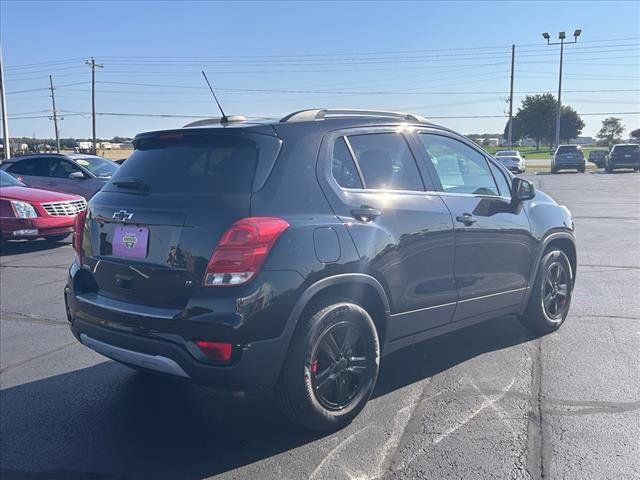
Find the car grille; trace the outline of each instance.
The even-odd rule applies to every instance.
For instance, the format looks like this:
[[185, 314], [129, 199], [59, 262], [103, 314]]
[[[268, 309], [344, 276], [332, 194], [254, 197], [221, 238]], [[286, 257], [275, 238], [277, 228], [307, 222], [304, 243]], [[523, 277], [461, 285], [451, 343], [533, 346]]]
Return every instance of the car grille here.
[[52, 216], [72, 216], [86, 209], [87, 205], [84, 199], [77, 200], [57, 202], [43, 203], [42, 206], [47, 213]]

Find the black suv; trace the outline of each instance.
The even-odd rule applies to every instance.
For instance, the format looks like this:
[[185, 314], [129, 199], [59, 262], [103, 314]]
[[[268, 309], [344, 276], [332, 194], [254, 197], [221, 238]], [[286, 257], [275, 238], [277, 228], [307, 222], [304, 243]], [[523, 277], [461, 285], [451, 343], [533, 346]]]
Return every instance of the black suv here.
[[640, 144], [618, 144], [613, 146], [605, 161], [605, 168], [607, 172], [613, 172], [614, 169], [623, 168], [629, 168], [639, 172], [640, 168]]
[[196, 123], [183, 129], [140, 134], [134, 139], [135, 151], [90, 203], [87, 213], [78, 217], [74, 246], [76, 253], [64, 295], [72, 331], [83, 344], [108, 357], [141, 370], [157, 371], [232, 390], [273, 390], [284, 412], [296, 423], [314, 429], [337, 429], [352, 420], [367, 402], [375, 386], [380, 358], [398, 349], [497, 316], [514, 314], [537, 333], [557, 330], [567, 315], [576, 273], [576, 252], [571, 214], [524, 179], [516, 178], [476, 145], [456, 133], [410, 114], [335, 110], [305, 110], [276, 121], [255, 123], [234, 117]]
[[578, 145], [561, 145], [556, 150], [551, 161], [551, 173], [556, 173], [560, 170], [567, 169], [576, 169], [578, 172], [585, 173], [586, 164], [582, 148]]

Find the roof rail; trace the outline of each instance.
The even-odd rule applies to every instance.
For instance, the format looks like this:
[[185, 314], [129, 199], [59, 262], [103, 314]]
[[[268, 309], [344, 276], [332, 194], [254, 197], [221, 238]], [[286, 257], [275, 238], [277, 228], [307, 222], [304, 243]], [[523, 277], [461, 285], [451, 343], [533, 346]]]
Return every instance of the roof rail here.
[[388, 111], [364, 110], [340, 109], [308, 109], [294, 112], [282, 118], [279, 122], [292, 122], [313, 121], [322, 120], [328, 117], [368, 117], [391, 118], [423, 123], [429, 121], [421, 116], [407, 113]]
[[192, 122], [187, 124], [183, 126], [183, 128], [204, 126], [214, 124], [240, 123], [247, 121], [246, 117], [239, 115], [228, 115], [230, 116], [203, 119]]

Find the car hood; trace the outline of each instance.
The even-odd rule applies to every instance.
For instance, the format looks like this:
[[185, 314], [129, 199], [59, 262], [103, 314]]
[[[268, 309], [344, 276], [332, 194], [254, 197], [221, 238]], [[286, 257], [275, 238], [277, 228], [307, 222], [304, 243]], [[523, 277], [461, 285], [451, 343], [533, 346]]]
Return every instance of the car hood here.
[[82, 199], [81, 197], [64, 193], [28, 187], [18, 186], [10, 186], [1, 188], [0, 198], [4, 199], [19, 200], [33, 203], [54, 202], [76, 200]]

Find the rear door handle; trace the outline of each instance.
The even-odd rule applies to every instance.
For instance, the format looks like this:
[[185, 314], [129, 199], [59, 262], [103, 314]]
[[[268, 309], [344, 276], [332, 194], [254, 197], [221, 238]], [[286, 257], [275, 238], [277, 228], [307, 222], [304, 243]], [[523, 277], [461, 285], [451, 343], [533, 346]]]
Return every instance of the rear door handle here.
[[467, 213], [463, 213], [462, 215], [456, 217], [456, 221], [462, 223], [466, 226], [470, 226], [474, 223], [475, 223], [477, 219], [471, 214]]
[[352, 209], [351, 212], [352, 216], [356, 219], [363, 222], [369, 222], [373, 220], [382, 214], [381, 210], [372, 207], [367, 205], [360, 206], [362, 207]]

